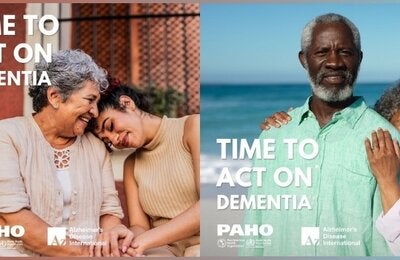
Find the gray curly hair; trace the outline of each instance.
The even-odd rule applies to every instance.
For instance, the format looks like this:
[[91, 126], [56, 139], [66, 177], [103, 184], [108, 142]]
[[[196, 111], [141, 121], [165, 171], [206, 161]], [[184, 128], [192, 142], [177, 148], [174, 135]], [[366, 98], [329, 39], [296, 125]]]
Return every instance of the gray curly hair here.
[[341, 15], [333, 13], [330, 13], [322, 15], [316, 17], [308, 23], [307, 23], [302, 32], [301, 39], [301, 52], [307, 53], [308, 49], [311, 44], [313, 31], [316, 25], [319, 24], [342, 23], [348, 26], [351, 30], [353, 35], [354, 43], [357, 49], [361, 52], [361, 43], [359, 30], [357, 28], [349, 19]]
[[[83, 87], [83, 83], [86, 81], [91, 81], [98, 87], [100, 92], [106, 90], [108, 86], [107, 75], [106, 71], [97, 65], [89, 55], [80, 50], [62, 50], [52, 55], [52, 62], [47, 62], [42, 58], [40, 62], [35, 65], [38, 79], [43, 72], [46, 72], [51, 82], [51, 86], [55, 88], [61, 96], [63, 101], [67, 100], [70, 95], [75, 91]], [[32, 98], [34, 111], [39, 112], [46, 106], [48, 105], [47, 92], [49, 86], [46, 82], [39, 85], [30, 84], [29, 89], [29, 94]]]
[[379, 113], [382, 116], [389, 121], [390, 121], [395, 113], [400, 110], [400, 81], [398, 81], [394, 86], [386, 90], [385, 91], [384, 93], [375, 104], [374, 107], [375, 111]]

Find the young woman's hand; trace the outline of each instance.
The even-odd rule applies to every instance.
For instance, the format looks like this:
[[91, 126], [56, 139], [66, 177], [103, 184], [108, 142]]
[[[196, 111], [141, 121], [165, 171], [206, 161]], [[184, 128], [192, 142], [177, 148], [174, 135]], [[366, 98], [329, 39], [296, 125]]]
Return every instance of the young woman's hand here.
[[[98, 235], [96, 241], [97, 242], [96, 246], [91, 246], [94, 256], [111, 256], [118, 257], [122, 254], [126, 252], [132, 241], [134, 237], [134, 233], [127, 228], [127, 227], [122, 224], [119, 224], [107, 230], [106, 230]], [[122, 244], [121, 242], [119, 246], [118, 240], [122, 240]]]

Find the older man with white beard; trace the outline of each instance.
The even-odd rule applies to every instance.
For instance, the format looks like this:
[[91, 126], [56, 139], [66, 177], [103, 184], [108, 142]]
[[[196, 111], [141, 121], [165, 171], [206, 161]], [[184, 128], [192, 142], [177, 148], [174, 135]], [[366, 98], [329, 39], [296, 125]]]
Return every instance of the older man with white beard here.
[[249, 190], [249, 196], [266, 195], [287, 195], [293, 198], [306, 198], [305, 207], [275, 208], [267, 210], [251, 209], [246, 211], [244, 224], [256, 226], [266, 224], [272, 225], [273, 231], [268, 237], [253, 233], [245, 238], [240, 254], [248, 256], [261, 255], [353, 256], [376, 255], [392, 255], [384, 239], [375, 229], [374, 221], [382, 211], [379, 189], [368, 165], [364, 141], [377, 128], [387, 129], [395, 139], [399, 139], [399, 133], [394, 127], [366, 105], [362, 97], [353, 97], [353, 90], [362, 58], [362, 54], [359, 31], [351, 21], [341, 15], [327, 14], [315, 18], [305, 26], [302, 34], [299, 60], [308, 73], [312, 90], [312, 96], [308, 98], [304, 105], [289, 112], [292, 120], [279, 129], [272, 129], [261, 132], [260, 139], [274, 139], [275, 159], [255, 158], [253, 167], [265, 167], [266, 171], [261, 185], [256, 185], [255, 175], [253, 184]]

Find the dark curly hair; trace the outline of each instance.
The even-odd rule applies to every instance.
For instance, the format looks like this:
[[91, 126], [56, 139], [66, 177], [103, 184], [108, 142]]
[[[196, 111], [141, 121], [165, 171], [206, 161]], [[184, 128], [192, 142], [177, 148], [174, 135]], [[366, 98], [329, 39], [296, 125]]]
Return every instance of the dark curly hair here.
[[99, 113], [100, 113], [109, 108], [116, 109], [121, 111], [125, 111], [125, 107], [121, 106], [119, 99], [120, 99], [120, 96], [125, 95], [130, 97], [138, 108], [143, 111], [149, 113], [151, 112], [150, 105], [146, 95], [139, 90], [134, 88], [127, 85], [121, 84], [121, 82], [117, 79], [109, 76], [108, 79], [109, 86], [108, 86], [107, 90], [101, 93], [101, 97], [98, 106]]
[[[146, 95], [139, 90], [130, 86], [121, 84], [121, 83], [117, 78], [108, 77], [108, 81], [109, 85], [106, 91], [102, 92], [100, 96], [100, 99], [97, 105], [98, 107], [98, 112], [100, 113], [108, 109], [115, 109], [119, 111], [125, 111], [125, 107], [120, 104], [120, 97], [123, 95], [130, 97], [135, 104], [136, 107], [142, 111], [147, 113], [151, 113], [151, 109], [150, 104]], [[93, 132], [97, 128], [96, 119], [92, 119], [89, 123], [87, 130]]]

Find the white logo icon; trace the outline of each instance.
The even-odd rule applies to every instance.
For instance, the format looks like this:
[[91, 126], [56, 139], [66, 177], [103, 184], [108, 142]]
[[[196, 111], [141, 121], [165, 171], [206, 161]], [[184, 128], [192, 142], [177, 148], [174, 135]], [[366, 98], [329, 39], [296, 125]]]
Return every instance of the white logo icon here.
[[54, 246], [61, 246], [66, 244], [66, 234], [67, 232], [66, 227], [48, 227], [47, 238], [47, 245]]
[[320, 228], [318, 227], [302, 227], [301, 230], [301, 245], [306, 246], [312, 246], [319, 245], [320, 239]]
[[224, 239], [220, 239], [217, 241], [218, 247], [223, 248], [227, 247], [226, 246], [226, 240]]

